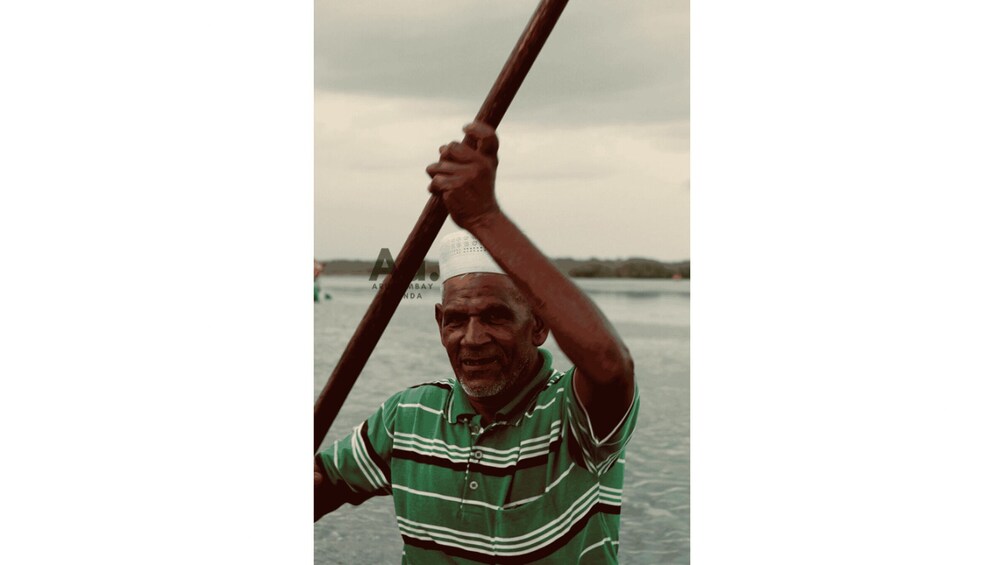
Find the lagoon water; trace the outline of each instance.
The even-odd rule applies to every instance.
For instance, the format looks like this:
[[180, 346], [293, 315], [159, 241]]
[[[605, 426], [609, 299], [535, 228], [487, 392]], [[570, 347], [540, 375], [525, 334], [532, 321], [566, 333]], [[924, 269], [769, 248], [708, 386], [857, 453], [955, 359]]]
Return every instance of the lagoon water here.
[[[688, 564], [690, 551], [690, 418], [689, 401], [690, 281], [620, 279], [575, 279], [611, 320], [632, 353], [642, 401], [637, 428], [627, 451], [620, 538], [620, 562], [626, 564]], [[440, 296], [440, 284], [427, 282], [433, 289], [414, 289], [414, 297], [403, 300], [322, 445], [326, 447], [370, 415], [392, 393], [417, 383], [453, 376], [446, 354], [440, 344], [433, 309]], [[391, 496], [375, 497], [358, 507], [346, 505], [314, 524], [315, 564], [399, 564], [402, 544], [394, 516]], [[315, 396], [320, 392], [376, 291], [364, 276], [350, 277], [320, 277], [322, 295], [329, 297], [315, 305]], [[554, 367], [565, 371], [571, 365], [551, 337], [544, 346], [554, 354]]]

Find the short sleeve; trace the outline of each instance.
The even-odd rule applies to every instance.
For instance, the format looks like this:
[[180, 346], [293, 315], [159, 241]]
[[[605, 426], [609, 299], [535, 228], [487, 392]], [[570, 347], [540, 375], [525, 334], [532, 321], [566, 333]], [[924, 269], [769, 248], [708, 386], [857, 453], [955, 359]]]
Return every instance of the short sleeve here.
[[568, 374], [570, 394], [566, 395], [566, 415], [569, 428], [582, 453], [583, 465], [591, 472], [597, 475], [602, 475], [614, 465], [632, 436], [636, 423], [640, 400], [638, 387], [636, 381], [632, 403], [617, 425], [606, 437], [598, 438], [594, 432], [589, 417], [575, 391], [573, 369]]
[[393, 443], [392, 429], [400, 394], [391, 397], [369, 418], [354, 428], [350, 434], [318, 454], [328, 480], [336, 486], [341, 483], [348, 487], [352, 494], [347, 501], [353, 504], [358, 504], [373, 496], [391, 494], [391, 476], [389, 464]]

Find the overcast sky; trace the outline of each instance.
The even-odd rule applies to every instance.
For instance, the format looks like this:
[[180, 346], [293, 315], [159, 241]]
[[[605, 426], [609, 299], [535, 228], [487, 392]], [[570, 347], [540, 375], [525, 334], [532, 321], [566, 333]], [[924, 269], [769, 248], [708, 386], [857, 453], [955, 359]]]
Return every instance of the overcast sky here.
[[[496, 189], [501, 207], [549, 257], [612, 258], [638, 256], [667, 260], [689, 259], [689, 3], [675, 0], [618, 2], [574, 0], [569, 3], [498, 129], [501, 144]], [[366, 2], [315, 1], [315, 255], [320, 259], [342, 258], [375, 259], [382, 246], [397, 254], [428, 198], [425, 166], [437, 159], [437, 146], [462, 137], [461, 126], [471, 121], [536, 6], [537, 0], [385, 0]], [[457, 229], [449, 219], [441, 234]]]

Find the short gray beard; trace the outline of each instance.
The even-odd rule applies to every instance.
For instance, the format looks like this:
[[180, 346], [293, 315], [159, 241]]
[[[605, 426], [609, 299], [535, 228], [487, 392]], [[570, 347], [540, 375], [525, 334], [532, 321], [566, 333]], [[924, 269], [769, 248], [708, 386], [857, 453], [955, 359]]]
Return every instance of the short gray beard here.
[[519, 383], [520, 379], [523, 375], [529, 365], [529, 360], [517, 368], [509, 379], [501, 379], [482, 389], [476, 390], [470, 388], [462, 379], [458, 378], [462, 388], [469, 397], [479, 399], [495, 397], [509, 390]]
[[508, 389], [508, 386], [512, 381], [501, 380], [497, 381], [486, 387], [478, 389], [472, 389], [462, 380], [459, 381], [465, 393], [469, 397], [479, 399], [486, 398], [490, 398], [500, 394]]

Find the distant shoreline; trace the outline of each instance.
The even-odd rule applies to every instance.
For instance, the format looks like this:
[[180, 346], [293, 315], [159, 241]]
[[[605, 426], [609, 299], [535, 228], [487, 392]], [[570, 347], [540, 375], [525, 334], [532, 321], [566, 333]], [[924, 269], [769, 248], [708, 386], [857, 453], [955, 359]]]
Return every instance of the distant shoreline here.
[[[690, 279], [690, 260], [675, 262], [665, 262], [642, 258], [614, 259], [600, 259], [592, 258], [584, 260], [568, 258], [557, 258], [552, 260], [559, 270], [566, 275], [575, 278], [609, 278]], [[370, 275], [376, 265], [376, 261], [332, 259], [320, 262], [323, 266], [322, 275]], [[426, 273], [439, 273], [438, 261], [426, 261]]]

